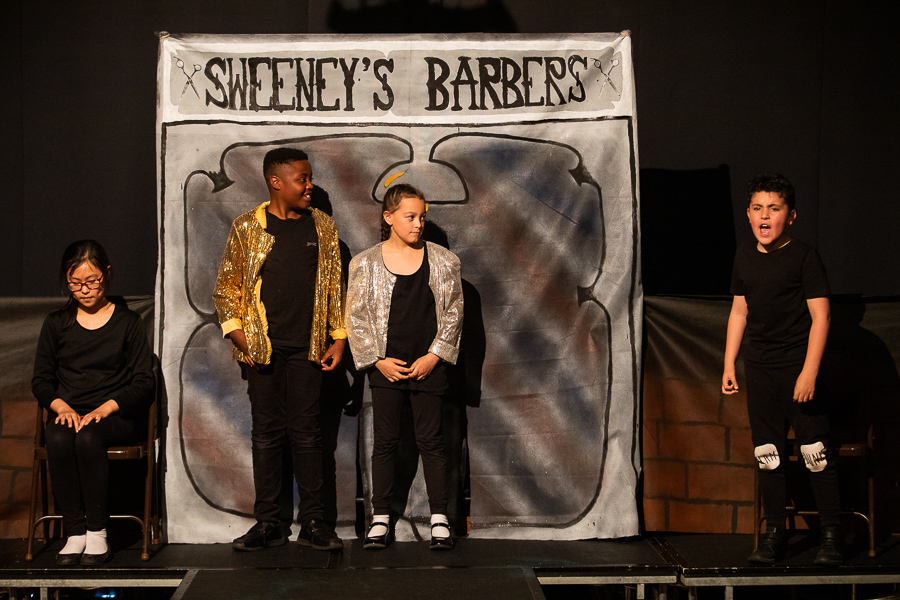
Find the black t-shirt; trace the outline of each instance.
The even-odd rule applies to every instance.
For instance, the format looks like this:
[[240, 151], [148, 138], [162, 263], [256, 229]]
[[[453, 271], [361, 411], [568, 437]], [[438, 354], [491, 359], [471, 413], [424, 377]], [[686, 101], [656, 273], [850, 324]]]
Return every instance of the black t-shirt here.
[[66, 314], [60, 310], [48, 315], [43, 324], [36, 352], [32, 384], [32, 390], [39, 403], [49, 410], [54, 399], [61, 398], [79, 414], [84, 415], [111, 399], [116, 400], [122, 415], [128, 417], [151, 401], [154, 384], [152, 356], [147, 339], [145, 326], [137, 314], [118, 304], [106, 324], [97, 329], [88, 330], [76, 322], [65, 328]]
[[[406, 362], [406, 366], [410, 366], [419, 358], [426, 355], [437, 334], [436, 302], [429, 284], [430, 270], [426, 246], [422, 263], [418, 270], [410, 275], [396, 275], [396, 281], [392, 293], [387, 336], [387, 357], [397, 358]], [[447, 386], [446, 364], [440, 360], [430, 374], [422, 381], [411, 379], [391, 383], [374, 367], [370, 373], [370, 386], [423, 391], [438, 394], [444, 393]]]
[[261, 271], [261, 299], [266, 311], [269, 337], [274, 347], [296, 350], [309, 349], [318, 261], [318, 236], [313, 217], [309, 211], [304, 211], [299, 218], [282, 220], [267, 211], [267, 232], [274, 236], [275, 240]]
[[745, 331], [745, 360], [755, 363], [776, 366], [783, 366], [801, 363], [805, 360], [810, 329], [812, 321], [806, 301], [813, 298], [827, 297], [830, 292], [824, 267], [816, 250], [799, 240], [792, 239], [788, 244], [773, 252], [765, 253], [758, 251], [756, 242], [744, 244], [736, 252], [731, 288], [731, 294], [745, 297], [748, 308], [747, 323]]

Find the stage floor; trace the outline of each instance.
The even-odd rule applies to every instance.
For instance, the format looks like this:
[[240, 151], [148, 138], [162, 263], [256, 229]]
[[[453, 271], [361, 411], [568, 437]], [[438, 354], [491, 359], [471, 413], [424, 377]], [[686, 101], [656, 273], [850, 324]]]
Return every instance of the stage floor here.
[[853, 545], [846, 565], [833, 569], [814, 568], [815, 542], [800, 534], [791, 538], [791, 556], [771, 567], [749, 565], [745, 558], [752, 548], [751, 535], [664, 534], [631, 539], [559, 542], [461, 539], [452, 552], [431, 552], [425, 542], [395, 543], [383, 551], [364, 551], [359, 540], [345, 540], [344, 551], [322, 552], [292, 544], [251, 553], [234, 552], [228, 544], [169, 545], [159, 548], [149, 561], [141, 561], [138, 545], [118, 550], [108, 564], [93, 568], [60, 568], [53, 562], [61, 541], [37, 552], [33, 562], [25, 562], [23, 540], [0, 540], [0, 590], [72, 588], [160, 588], [157, 596], [188, 600], [215, 598], [328, 598], [332, 600], [375, 600], [381, 598], [530, 599], [583, 597], [570, 592], [580, 586], [612, 585], [629, 587], [634, 598], [696, 597], [698, 589], [722, 588], [717, 597], [733, 598], [735, 589], [763, 586], [807, 586], [900, 583], [900, 539], [892, 538], [882, 545], [878, 556], [870, 559], [861, 545]]

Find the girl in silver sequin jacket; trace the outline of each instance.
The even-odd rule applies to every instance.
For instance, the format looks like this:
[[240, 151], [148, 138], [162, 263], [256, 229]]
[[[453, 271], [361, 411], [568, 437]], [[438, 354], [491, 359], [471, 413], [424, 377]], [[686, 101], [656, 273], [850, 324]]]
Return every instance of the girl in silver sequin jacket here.
[[[390, 312], [390, 303], [396, 276], [385, 268], [381, 252], [382, 243], [372, 247], [354, 257], [350, 263], [345, 324], [355, 364], [358, 370], [364, 370], [386, 356], [388, 319]], [[456, 255], [441, 246], [426, 242], [430, 272], [429, 285], [435, 297], [437, 324], [438, 328], [436, 336], [428, 350], [449, 364], [455, 364], [458, 356], [463, 315], [463, 298], [460, 273], [460, 263]]]

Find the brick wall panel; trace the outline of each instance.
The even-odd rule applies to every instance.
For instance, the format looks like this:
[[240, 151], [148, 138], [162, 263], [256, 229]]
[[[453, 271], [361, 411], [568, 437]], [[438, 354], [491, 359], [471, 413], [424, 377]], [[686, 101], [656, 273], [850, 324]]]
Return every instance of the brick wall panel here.
[[688, 461], [723, 462], [726, 456], [725, 443], [725, 429], [716, 425], [700, 425], [661, 423], [659, 437], [659, 457], [664, 458], [680, 459]]
[[659, 443], [657, 422], [651, 422], [645, 421], [642, 425], [642, 455], [644, 459], [655, 458], [659, 456]]
[[0, 513], [12, 500], [13, 491], [12, 486], [13, 476], [15, 472], [13, 469], [0, 467], [0, 508]]
[[754, 472], [752, 467], [723, 465], [689, 464], [687, 469], [689, 497], [693, 499], [704, 499], [718, 501], [747, 502], [752, 500], [754, 480]]
[[35, 413], [36, 401], [32, 399], [28, 401], [14, 401], [4, 398], [0, 405], [2, 412], [2, 431], [3, 437], [20, 437], [33, 440], [35, 431]]
[[20, 517], [18, 514], [7, 517], [0, 519], [0, 539], [22, 539], [27, 537], [27, 509]]
[[[746, 399], [746, 395], [742, 392], [735, 395], [724, 395], [719, 391], [721, 398], [719, 409], [719, 422], [723, 425], [731, 427], [738, 427], [745, 428], [749, 427], [749, 419], [747, 411]], [[743, 382], [739, 381], [739, 385]]]
[[644, 460], [644, 497], [655, 498], [661, 497], [674, 498], [687, 498], [686, 463], [681, 461], [663, 460]]
[[719, 401], [719, 394], [717, 390], [711, 391], [710, 387], [703, 382], [668, 379], [663, 382], [663, 388], [665, 395], [665, 421], [673, 423], [694, 423], [698, 422], [713, 423], [718, 423]]
[[646, 498], [643, 500], [644, 522], [644, 527], [646, 531], [668, 531], [666, 519], [666, 509], [667, 501], [662, 499], [652, 499]]
[[756, 463], [753, 452], [754, 447], [752, 441], [751, 432], [749, 428], [729, 428], [729, 463], [745, 465], [756, 465]]
[[662, 390], [661, 380], [657, 378], [644, 378], [642, 405], [642, 417], [644, 421], [658, 421], [664, 419], [664, 407], [665, 397]]
[[754, 533], [753, 505], [748, 506], [737, 506], [737, 525], [735, 533]]
[[669, 531], [703, 533], [731, 533], [734, 508], [731, 504], [693, 503], [671, 500], [669, 504]]
[[24, 439], [22, 438], [2, 437], [0, 440], [0, 467], [9, 468], [30, 468], [32, 464], [34, 453], [34, 445], [33, 438]]
[[28, 511], [30, 502], [31, 482], [31, 469], [25, 470], [18, 469], [10, 472], [11, 476], [10, 480], [11, 500], [3, 503], [4, 514], [0, 514], [0, 538], [4, 539], [11, 538], [23, 538], [27, 536], [28, 520]]

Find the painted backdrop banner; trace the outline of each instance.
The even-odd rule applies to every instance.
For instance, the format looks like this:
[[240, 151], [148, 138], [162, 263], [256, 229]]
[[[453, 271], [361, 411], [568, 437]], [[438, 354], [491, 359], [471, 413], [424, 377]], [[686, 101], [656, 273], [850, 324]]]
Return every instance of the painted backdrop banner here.
[[[165, 444], [168, 539], [172, 542], [227, 542], [252, 524], [253, 491], [246, 386], [218, 325], [211, 294], [231, 221], [269, 198], [261, 170], [264, 153], [282, 145], [308, 152], [316, 184], [314, 203], [334, 215], [346, 253], [352, 256], [379, 241], [380, 201], [389, 182], [408, 182], [423, 190], [428, 200], [429, 239], [449, 247], [461, 260], [466, 302], [462, 354], [445, 414], [453, 505], [460, 524], [470, 523], [472, 536], [541, 539], [578, 539], [638, 534], [636, 490], [639, 470], [638, 421], [642, 291], [640, 286], [635, 98], [630, 37], [626, 33], [561, 36], [162, 36], [158, 72], [159, 252], [157, 340], [168, 397]], [[348, 374], [326, 401], [333, 408], [338, 532], [352, 536], [359, 476], [363, 496], [368, 496], [371, 423], [368, 393], [360, 375]], [[428, 513], [423, 486], [413, 464], [399, 539], [416, 536], [417, 518]]]

